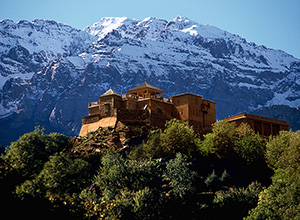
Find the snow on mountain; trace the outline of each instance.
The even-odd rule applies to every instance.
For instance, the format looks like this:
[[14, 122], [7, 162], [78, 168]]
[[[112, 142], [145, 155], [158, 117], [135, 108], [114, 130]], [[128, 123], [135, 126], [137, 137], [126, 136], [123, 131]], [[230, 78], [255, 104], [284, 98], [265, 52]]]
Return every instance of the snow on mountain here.
[[[29, 120], [32, 125], [41, 124], [53, 130], [75, 135], [79, 131], [81, 123], [81, 117], [86, 115], [88, 102], [97, 100], [101, 94], [111, 87], [119, 93], [125, 92], [129, 89], [146, 80], [157, 87], [162, 88], [167, 96], [185, 92], [197, 93], [217, 102], [217, 115], [219, 119], [238, 112], [276, 104], [284, 104], [294, 107], [300, 106], [300, 60], [280, 50], [275, 50], [251, 43], [239, 36], [209, 25], [203, 25], [180, 16], [170, 21], [150, 17], [143, 20], [137, 20], [124, 17], [118, 18], [106, 17], [81, 31], [54, 21], [41, 20], [13, 22], [9, 20], [0, 21], [0, 77], [1, 95], [0, 116], [5, 117], [13, 128], [25, 126]], [[13, 113], [13, 118], [6, 117]]]
[[[1, 100], [0, 117], [5, 117], [14, 111], [18, 104], [18, 100], [13, 100], [8, 97], [9, 91], [5, 90], [5, 84], [11, 79], [19, 79], [24, 82], [28, 83], [32, 76], [39, 71], [51, 61], [60, 57], [70, 56], [80, 52], [82, 46], [91, 43], [95, 40], [92, 36], [80, 30], [75, 29], [67, 25], [48, 20], [34, 20], [31, 22], [22, 20], [16, 23], [10, 20], [2, 20], [0, 23], [0, 81]], [[19, 87], [18, 83], [16, 83], [11, 86]], [[25, 89], [24, 83], [21, 87]]]

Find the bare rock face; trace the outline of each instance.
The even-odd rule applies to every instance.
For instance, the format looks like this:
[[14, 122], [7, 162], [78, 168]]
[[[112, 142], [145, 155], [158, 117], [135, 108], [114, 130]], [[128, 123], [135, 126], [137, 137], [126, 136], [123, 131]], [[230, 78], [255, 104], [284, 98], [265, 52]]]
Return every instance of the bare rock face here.
[[[19, 135], [11, 135], [17, 131], [29, 132], [37, 125], [41, 125], [49, 131], [57, 131], [71, 136], [78, 135], [81, 125], [81, 117], [87, 115], [87, 103], [98, 100], [100, 95], [107, 91], [110, 87], [120, 94], [145, 81], [164, 90], [165, 96], [188, 92], [202, 95], [206, 98], [217, 102], [217, 118], [220, 119], [233, 114], [265, 106], [279, 105], [283, 104], [292, 107], [300, 107], [300, 60], [282, 51], [271, 49], [248, 42], [239, 36], [227, 32], [211, 26], [199, 24], [184, 17], [177, 17], [171, 21], [153, 18], [147, 18], [142, 21], [126, 18], [104, 18], [84, 30], [79, 30], [53, 21], [41, 20], [13, 22], [9, 20], [0, 21], [0, 38], [4, 40], [0, 44], [0, 100], [0, 128], [12, 137], [8, 140], [15, 140]], [[7, 141], [0, 144], [7, 145]]]

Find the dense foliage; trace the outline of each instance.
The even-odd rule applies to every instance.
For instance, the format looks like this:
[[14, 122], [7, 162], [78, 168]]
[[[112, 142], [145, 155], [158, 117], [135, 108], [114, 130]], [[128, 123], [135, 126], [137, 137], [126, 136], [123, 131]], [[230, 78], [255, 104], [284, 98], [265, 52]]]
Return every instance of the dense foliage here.
[[89, 134], [86, 138], [76, 140], [57, 133], [46, 134], [39, 128], [21, 137], [10, 145], [0, 159], [0, 207], [3, 213], [13, 218], [20, 217], [40, 218], [99, 219], [219, 219], [221, 215], [223, 219], [300, 219], [300, 132], [283, 132], [267, 140], [257, 134], [246, 124], [237, 125], [224, 121], [213, 124], [212, 132], [199, 137], [193, 130], [178, 119], [167, 122], [164, 130], [151, 130], [142, 144], [124, 148], [118, 143], [109, 148], [116, 136], [116, 131], [101, 129], [97, 132]]

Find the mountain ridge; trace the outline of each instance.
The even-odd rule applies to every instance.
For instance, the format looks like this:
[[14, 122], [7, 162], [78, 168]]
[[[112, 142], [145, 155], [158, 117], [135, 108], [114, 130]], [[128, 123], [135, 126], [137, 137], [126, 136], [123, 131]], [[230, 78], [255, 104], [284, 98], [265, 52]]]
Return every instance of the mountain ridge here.
[[[125, 17], [119, 18], [104, 18], [83, 30], [79, 30], [57, 22], [45, 20], [23, 21], [17, 23], [7, 20], [0, 21], [0, 38], [5, 40], [0, 43], [0, 74], [1, 94], [0, 116], [3, 120], [9, 118], [8, 127], [12, 130], [25, 126], [28, 121], [32, 123], [31, 127], [38, 124], [71, 135], [78, 134], [81, 123], [81, 117], [87, 114], [87, 102], [98, 100], [99, 96], [111, 87], [119, 94], [145, 81], [159, 88], [164, 90], [166, 97], [177, 93], [192, 92], [217, 102], [217, 117], [221, 119], [232, 114], [265, 106], [278, 105], [282, 104], [294, 107], [300, 106], [300, 60], [280, 50], [276, 50], [252, 43], [239, 36], [212, 26], [199, 24], [184, 17], [179, 16], [169, 21], [152, 17], [141, 20], [130, 19]], [[1, 122], [0, 126], [8, 126]]]

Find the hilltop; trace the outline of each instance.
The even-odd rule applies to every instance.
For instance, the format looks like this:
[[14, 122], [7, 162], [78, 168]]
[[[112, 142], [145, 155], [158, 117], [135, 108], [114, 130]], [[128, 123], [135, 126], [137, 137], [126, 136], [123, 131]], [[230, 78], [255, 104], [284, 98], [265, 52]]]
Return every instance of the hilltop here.
[[299, 198], [299, 152], [295, 150], [299, 144], [299, 133], [284, 131], [268, 140], [260, 137], [245, 124], [239, 126], [225, 121], [214, 123], [212, 132], [202, 136], [197, 136], [192, 129], [180, 121], [174, 119], [167, 122], [164, 130], [154, 130], [149, 127], [129, 127], [119, 124], [116, 129], [100, 128], [84, 137], [71, 139], [62, 134], [54, 133], [46, 134], [39, 127], [33, 132], [24, 135], [10, 146], [6, 154], [0, 157], [0, 206], [3, 214], [10, 214], [11, 218], [28, 217], [35, 219], [51, 219], [55, 218], [74, 219], [216, 219], [222, 215], [222, 219], [276, 219], [296, 219], [300, 216], [297, 211]]

